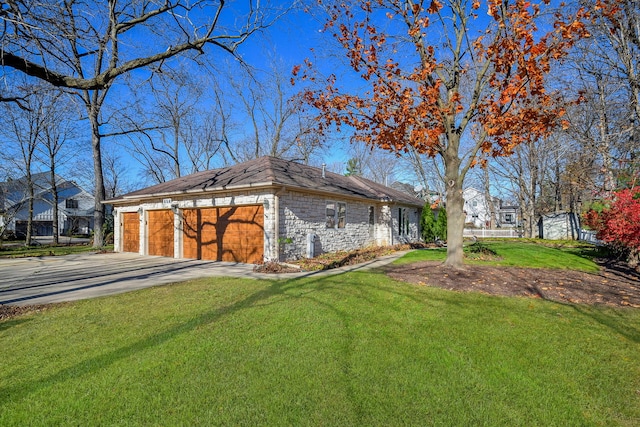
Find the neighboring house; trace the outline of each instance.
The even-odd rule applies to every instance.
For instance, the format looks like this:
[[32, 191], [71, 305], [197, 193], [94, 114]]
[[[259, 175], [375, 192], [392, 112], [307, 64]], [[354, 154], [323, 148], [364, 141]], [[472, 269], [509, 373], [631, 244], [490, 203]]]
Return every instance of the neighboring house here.
[[[472, 187], [469, 187], [463, 191], [465, 219], [465, 224], [469, 225], [476, 228], [512, 227], [516, 227], [518, 219], [518, 206], [504, 205], [500, 198], [492, 197], [492, 201], [495, 209], [497, 208], [496, 217], [492, 219], [491, 211], [487, 204], [486, 198], [484, 193]], [[495, 224], [491, 222], [495, 220]]]
[[115, 250], [146, 255], [255, 263], [272, 260], [288, 260], [341, 250], [350, 250], [371, 245], [387, 245], [419, 239], [419, 222], [423, 201], [401, 192], [360, 177], [339, 175], [325, 170], [271, 157], [261, 158], [225, 168], [201, 172], [130, 193], [106, 202], [114, 206]]
[[518, 226], [518, 217], [519, 207], [512, 205], [504, 205], [501, 199], [499, 203], [498, 227], [509, 227], [513, 228]]
[[[56, 176], [56, 183], [58, 195], [58, 229], [60, 234], [88, 234], [92, 231], [94, 204], [94, 197], [75, 183]], [[0, 183], [0, 228], [20, 234], [26, 234], [29, 214], [29, 193], [25, 178]], [[52, 236], [54, 219], [53, 210], [53, 196], [49, 171], [32, 175], [32, 179], [34, 187], [34, 201], [32, 231], [34, 236]]]
[[471, 187], [464, 190], [463, 191], [464, 204], [463, 209], [465, 213], [465, 224], [471, 225], [476, 228], [489, 227], [491, 222], [491, 212], [487, 205], [484, 193], [474, 188]]
[[541, 216], [538, 222], [538, 237], [540, 238], [552, 240], [578, 240], [581, 235], [581, 227], [579, 218], [574, 212], [559, 212]]

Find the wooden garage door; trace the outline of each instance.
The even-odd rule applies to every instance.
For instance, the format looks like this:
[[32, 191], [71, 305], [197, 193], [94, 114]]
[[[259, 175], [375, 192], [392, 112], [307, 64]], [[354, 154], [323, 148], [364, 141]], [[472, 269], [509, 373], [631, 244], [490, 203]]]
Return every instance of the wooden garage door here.
[[259, 263], [263, 261], [264, 247], [264, 220], [263, 205], [252, 206], [188, 209], [183, 211], [184, 218], [183, 229], [183, 254], [185, 258], [250, 263]]
[[155, 210], [153, 211], [148, 211], [147, 227], [148, 233], [148, 254], [170, 257], [174, 257], [174, 213], [170, 210]]
[[137, 253], [139, 252], [140, 234], [140, 227], [139, 214], [136, 212], [127, 212], [122, 214], [123, 230], [123, 240], [122, 247], [123, 252], [132, 252]]

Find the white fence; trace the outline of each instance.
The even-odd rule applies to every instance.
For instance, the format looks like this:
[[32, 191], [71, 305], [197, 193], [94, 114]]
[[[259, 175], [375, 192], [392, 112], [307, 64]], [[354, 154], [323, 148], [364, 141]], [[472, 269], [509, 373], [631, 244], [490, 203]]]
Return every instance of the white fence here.
[[463, 234], [464, 237], [472, 237], [474, 236], [480, 238], [490, 238], [494, 237], [501, 238], [513, 238], [522, 237], [521, 233], [520, 233], [515, 229], [511, 228], [497, 229], [488, 229], [484, 228], [480, 229], [466, 229], [465, 227]]

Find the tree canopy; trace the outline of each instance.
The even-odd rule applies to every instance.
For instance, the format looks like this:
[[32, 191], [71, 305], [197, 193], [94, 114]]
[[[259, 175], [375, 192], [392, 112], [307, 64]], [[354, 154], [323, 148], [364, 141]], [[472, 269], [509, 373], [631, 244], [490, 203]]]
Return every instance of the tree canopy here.
[[[359, 76], [364, 89], [344, 87], [334, 74], [319, 79], [311, 61], [307, 60], [301, 78], [314, 82], [316, 86], [305, 90], [305, 101], [322, 112], [322, 129], [349, 127], [354, 130], [356, 140], [397, 152], [413, 149], [431, 156], [440, 156], [444, 161], [449, 238], [447, 264], [456, 267], [462, 266], [462, 232], [464, 217], [462, 209], [462, 188], [467, 170], [485, 159], [481, 156], [503, 156], [511, 154], [517, 145], [546, 136], [560, 124], [564, 109], [556, 93], [550, 92], [546, 84], [553, 62], [563, 58], [576, 40], [589, 35], [583, 22], [585, 14], [581, 8], [571, 16], [554, 15], [551, 24], [546, 20], [547, 2], [489, 0], [483, 3], [476, 0], [425, 1], [399, 0], [375, 0], [355, 3], [322, 2], [327, 14], [325, 31], [331, 32], [352, 68]], [[300, 73], [302, 67], [295, 67], [294, 74]]]

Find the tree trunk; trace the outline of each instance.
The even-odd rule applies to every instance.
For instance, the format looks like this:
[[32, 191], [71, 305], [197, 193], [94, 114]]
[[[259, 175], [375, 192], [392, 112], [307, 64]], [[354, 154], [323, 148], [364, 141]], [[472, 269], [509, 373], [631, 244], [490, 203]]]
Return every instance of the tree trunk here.
[[458, 144], [459, 140], [456, 135], [449, 138], [447, 149], [443, 156], [445, 167], [446, 204], [447, 214], [447, 254], [445, 265], [454, 268], [462, 268], [464, 264], [463, 245], [463, 232], [465, 216], [463, 209], [464, 205], [463, 192], [463, 187], [464, 176], [461, 176], [460, 169], [461, 160], [458, 156]]
[[30, 168], [31, 168], [30, 163], [27, 166], [26, 180], [27, 182], [29, 198], [28, 203], [28, 216], [26, 234], [25, 242], [25, 246], [30, 246], [32, 237], [33, 218], [34, 208], [34, 196], [35, 198], [34, 189], [34, 185], [33, 183]]
[[609, 121], [607, 113], [607, 102], [605, 94], [605, 90], [601, 81], [601, 76], [596, 79], [600, 104], [598, 110], [600, 122], [599, 121], [600, 142], [597, 146], [597, 150], [601, 156], [603, 164], [603, 170], [604, 180], [603, 184], [605, 193], [608, 194], [615, 189], [615, 179], [613, 175], [613, 162], [611, 154], [611, 149], [609, 139]]
[[488, 167], [483, 167], [483, 181], [485, 197], [486, 206], [489, 211], [489, 228], [493, 228], [497, 226], [498, 223], [496, 206], [492, 197], [490, 193], [490, 180], [489, 171]]
[[53, 244], [55, 245], [59, 244], [59, 228], [58, 217], [59, 219], [58, 205], [59, 199], [56, 181], [55, 172], [55, 168], [54, 155], [51, 156], [50, 169], [51, 190], [52, 194], [52, 213], [53, 221], [52, 219], [53, 235]]
[[89, 109], [89, 118], [91, 123], [92, 137], [92, 148], [94, 168], [94, 195], [95, 199], [94, 212], [94, 231], [93, 248], [100, 248], [104, 245], [103, 226], [105, 219], [105, 208], [102, 202], [105, 198], [105, 191], [101, 151], [101, 138], [98, 115], [99, 107], [92, 106]]

